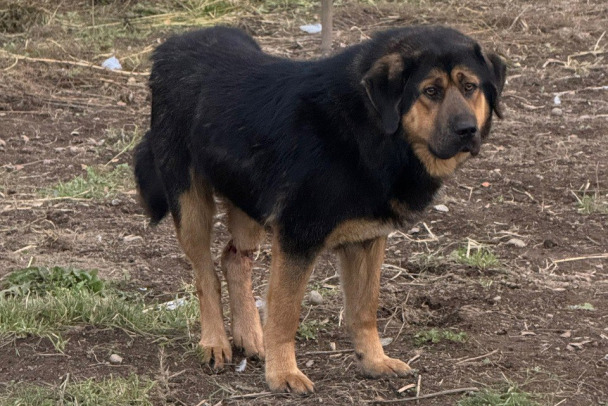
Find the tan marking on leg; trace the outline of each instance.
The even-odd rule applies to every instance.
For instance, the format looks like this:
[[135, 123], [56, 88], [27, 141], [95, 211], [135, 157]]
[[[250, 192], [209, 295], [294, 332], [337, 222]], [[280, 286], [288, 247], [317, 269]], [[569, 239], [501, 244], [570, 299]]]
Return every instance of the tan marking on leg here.
[[275, 232], [272, 248], [272, 261], [267, 300], [267, 316], [264, 327], [264, 340], [266, 356], [266, 380], [271, 390], [276, 391], [288, 391], [296, 393], [309, 393], [314, 391], [314, 384], [297, 368], [295, 353], [295, 336], [299, 323], [301, 304], [305, 291], [306, 285], [313, 268], [313, 260], [304, 262], [290, 258], [283, 253]]
[[229, 242], [224, 250], [221, 261], [221, 268], [227, 282], [229, 291], [233, 342], [235, 346], [244, 350], [246, 357], [257, 356], [264, 359], [263, 334], [259, 313], [255, 305], [255, 301], [252, 292], [252, 260], [251, 255], [264, 236], [264, 230], [261, 226], [239, 209], [229, 204], [228, 211], [228, 227], [233, 239]]
[[341, 279], [344, 292], [345, 308], [345, 320], [352, 339], [356, 355], [361, 365], [364, 374], [371, 377], [392, 376], [406, 376], [411, 369], [406, 363], [386, 356], [380, 342], [377, 327], [377, 313], [381, 265], [383, 261], [386, 237], [373, 240], [344, 246], [337, 250], [340, 259], [341, 273]]
[[190, 189], [179, 196], [180, 212], [180, 221], [176, 225], [178, 239], [182, 248], [192, 265], [195, 275], [195, 283], [200, 306], [201, 330], [200, 346], [203, 352], [203, 362], [209, 363], [213, 360], [215, 369], [222, 368], [225, 361], [229, 362], [232, 358], [231, 347], [224, 328], [221, 300], [221, 284], [215, 272], [210, 249], [213, 219], [215, 207], [211, 190], [200, 177], [192, 176]]
[[387, 235], [395, 229], [395, 225], [389, 222], [384, 222], [376, 220], [357, 219], [355, 220], [348, 220], [341, 223], [335, 228], [327, 238], [325, 242], [325, 247], [330, 248], [334, 248], [340, 245], [357, 242], [361, 242]]

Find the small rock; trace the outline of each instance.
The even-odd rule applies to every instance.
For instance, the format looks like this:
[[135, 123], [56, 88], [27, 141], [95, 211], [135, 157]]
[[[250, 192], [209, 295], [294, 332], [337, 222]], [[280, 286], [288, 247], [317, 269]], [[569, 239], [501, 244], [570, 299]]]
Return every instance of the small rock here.
[[118, 206], [120, 204], [120, 200], [118, 199], [114, 199], [111, 201], [111, 205], [114, 206]]
[[449, 212], [449, 208], [446, 206], [442, 204], [440, 205], [435, 205], [434, 208], [436, 211], [443, 212]]
[[121, 364], [123, 360], [123, 358], [117, 354], [112, 354], [109, 359], [109, 362], [112, 364]]
[[522, 240], [517, 238], [511, 238], [507, 243], [507, 245], [510, 245], [515, 246], [521, 248], [526, 247], [527, 244]]
[[545, 239], [543, 242], [543, 247], [547, 249], [553, 248], [554, 247], [558, 245], [558, 244], [553, 241], [549, 239]]
[[382, 346], [383, 347], [387, 346], [393, 342], [393, 338], [389, 337], [385, 337], [385, 338], [380, 339], [380, 342]]
[[496, 296], [490, 300], [492, 300], [492, 303], [496, 303], [500, 302], [502, 298], [500, 297], [502, 296]]
[[310, 360], [305, 363], [306, 367], [310, 368], [314, 363], [314, 360]]
[[565, 338], [570, 338], [571, 336], [571, 330], [568, 330], [566, 331], [562, 334], [559, 336]]
[[310, 292], [309, 296], [309, 300], [310, 304], [315, 305], [319, 305], [323, 304], [323, 298], [321, 294], [318, 291], [314, 290]]
[[562, 116], [563, 114], [563, 110], [560, 108], [556, 107], [551, 110], [551, 115], [556, 116]]

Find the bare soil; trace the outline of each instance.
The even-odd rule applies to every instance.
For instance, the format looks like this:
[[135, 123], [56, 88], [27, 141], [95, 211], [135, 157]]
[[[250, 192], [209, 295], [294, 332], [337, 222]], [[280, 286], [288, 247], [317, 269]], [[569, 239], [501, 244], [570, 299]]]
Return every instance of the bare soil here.
[[[348, 3], [335, 8], [335, 49], [358, 42], [382, 28], [422, 23], [447, 24], [470, 34], [487, 47], [497, 50], [509, 62], [509, 77], [503, 97], [505, 118], [495, 122], [493, 134], [477, 159], [472, 160], [449, 181], [437, 202], [450, 208], [447, 214], [430, 208], [423, 221], [392, 235], [389, 241], [382, 287], [379, 312], [381, 336], [394, 340], [386, 347], [387, 354], [409, 361], [420, 371], [422, 395], [454, 388], [506, 385], [507, 380], [536, 395], [540, 405], [608, 405], [608, 214], [601, 209], [586, 215], [579, 210], [578, 200], [585, 194], [601, 202], [608, 199], [608, 3], [602, 0], [576, 1], [527, 1], [467, 0], [369, 6]], [[150, 229], [132, 189], [107, 200], [41, 198], [38, 191], [83, 173], [84, 166], [131, 162], [131, 151], [120, 155], [103, 141], [111, 130], [147, 129], [149, 98], [145, 74], [129, 75], [61, 63], [19, 60], [0, 52], [0, 277], [30, 264], [99, 268], [101, 277], [118, 280], [128, 274], [132, 288], [147, 287], [153, 296], [171, 298], [193, 275], [175, 240], [171, 220]], [[170, 342], [161, 348], [159, 342], [117, 330], [100, 330], [90, 326], [71, 331], [65, 353], [56, 352], [49, 341], [23, 337], [0, 349], [0, 382], [30, 382], [58, 384], [68, 372], [78, 379], [136, 372], [165, 382], [155, 401], [159, 404], [269, 404], [340, 405], [403, 398], [397, 389], [416, 382], [416, 378], [368, 380], [359, 376], [349, 342], [341, 322], [342, 307], [334, 255], [327, 253], [317, 264], [310, 285], [326, 288], [323, 305], [304, 305], [302, 318], [326, 323], [315, 339], [297, 341], [299, 366], [316, 383], [317, 393], [306, 397], [266, 393], [261, 362], [249, 362], [245, 372], [237, 373], [232, 365], [219, 375], [199, 363], [191, 342]], [[230, 22], [251, 31], [267, 51], [292, 58], [318, 57], [320, 38], [298, 31], [301, 15], [288, 13], [273, 15], [245, 15]], [[0, 46], [37, 57], [26, 41], [63, 44], [37, 50], [46, 58], [69, 61], [68, 55], [98, 63], [108, 55], [91, 55], [87, 48], [70, 42], [68, 31], [49, 25], [23, 32], [0, 32]], [[486, 270], [458, 263], [450, 254], [471, 241], [484, 243], [495, 253], [501, 264]], [[435, 327], [468, 334], [468, 341], [414, 346], [415, 333]], [[170, 27], [113, 44], [120, 54], [150, 49], [171, 32]], [[255, 293], [262, 298], [270, 259], [267, 241], [256, 264]], [[227, 239], [220, 213], [213, 250], [216, 258]], [[450, 395], [419, 401], [423, 405], [454, 405], [462, 395]], [[120, 22], [125, 7], [123, 2], [107, 2]], [[125, 357], [120, 367], [105, 362], [112, 351]], [[78, 2], [67, 2], [46, 8], [67, 11]], [[571, 308], [589, 302], [595, 310]], [[150, 68], [145, 58], [136, 72]], [[524, 241], [525, 247], [514, 245], [513, 238]]]

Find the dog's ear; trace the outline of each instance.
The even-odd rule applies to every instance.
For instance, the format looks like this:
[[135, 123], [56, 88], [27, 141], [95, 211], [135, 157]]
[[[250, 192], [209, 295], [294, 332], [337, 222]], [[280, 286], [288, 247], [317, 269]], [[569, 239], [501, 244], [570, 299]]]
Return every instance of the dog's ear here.
[[402, 57], [397, 53], [393, 53], [385, 56], [377, 60], [365, 74], [361, 82], [373, 106], [380, 116], [383, 129], [386, 134], [394, 134], [397, 130], [401, 119], [400, 114], [400, 104], [402, 96], [404, 84], [404, 62]]
[[499, 118], [502, 118], [503, 114], [500, 105], [500, 98], [506, 79], [506, 74], [507, 66], [500, 56], [494, 53], [490, 53], [484, 56], [484, 59], [492, 75], [492, 80], [495, 93], [492, 103], [492, 107], [494, 111]]

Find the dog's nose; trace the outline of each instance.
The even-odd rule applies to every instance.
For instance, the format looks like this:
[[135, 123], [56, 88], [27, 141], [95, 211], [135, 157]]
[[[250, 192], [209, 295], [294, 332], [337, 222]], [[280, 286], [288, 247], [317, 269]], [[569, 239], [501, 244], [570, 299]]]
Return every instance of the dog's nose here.
[[469, 117], [461, 117], [456, 119], [455, 119], [452, 126], [454, 133], [462, 138], [470, 138], [474, 136], [478, 131], [476, 123], [474, 119]]

